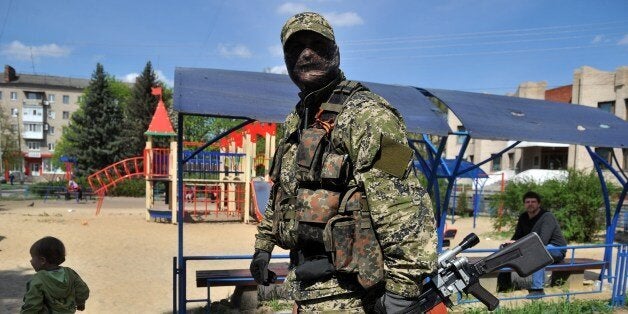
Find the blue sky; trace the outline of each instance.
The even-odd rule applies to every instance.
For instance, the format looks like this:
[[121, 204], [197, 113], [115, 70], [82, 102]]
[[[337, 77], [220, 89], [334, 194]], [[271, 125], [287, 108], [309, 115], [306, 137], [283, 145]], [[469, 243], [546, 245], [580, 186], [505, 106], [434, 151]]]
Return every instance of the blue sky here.
[[77, 0], [1, 0], [0, 5], [0, 60], [13, 66], [18, 72], [89, 78], [97, 62], [103, 63], [106, 71], [120, 79], [132, 80], [150, 60], [163, 79], [172, 86], [175, 67], [196, 67], [256, 71], [271, 70], [277, 72], [285, 71], [279, 37], [280, 29], [288, 17], [297, 12], [311, 10], [324, 14], [334, 27], [341, 54], [341, 67], [350, 79], [386, 83], [503, 94], [515, 91], [518, 84], [525, 81], [547, 81], [549, 87], [571, 84], [574, 70], [585, 65], [608, 71], [628, 65], [628, 0], [604, 1], [496, 0], [384, 1], [315, 0], [305, 1], [186, 0], [176, 1], [113, 0], [107, 1]]

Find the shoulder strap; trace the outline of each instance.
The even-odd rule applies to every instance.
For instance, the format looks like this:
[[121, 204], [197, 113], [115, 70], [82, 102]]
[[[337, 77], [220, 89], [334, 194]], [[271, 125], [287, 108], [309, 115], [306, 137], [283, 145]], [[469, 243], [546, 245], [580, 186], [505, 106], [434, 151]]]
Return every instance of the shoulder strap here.
[[328, 101], [321, 105], [321, 109], [324, 111], [329, 111], [334, 112], [337, 114], [341, 111], [345, 104], [351, 97], [354, 94], [359, 91], [368, 91], [368, 88], [367, 88], [359, 82], [355, 81], [351, 81], [345, 80], [340, 83], [334, 90]]
[[355, 81], [349, 81], [345, 80], [340, 83], [333, 91], [327, 102], [322, 103], [318, 112], [315, 118], [316, 123], [322, 128], [326, 130], [328, 134], [331, 132], [334, 126], [336, 117], [343, 109], [348, 100], [358, 91], [369, 90], [359, 82]]

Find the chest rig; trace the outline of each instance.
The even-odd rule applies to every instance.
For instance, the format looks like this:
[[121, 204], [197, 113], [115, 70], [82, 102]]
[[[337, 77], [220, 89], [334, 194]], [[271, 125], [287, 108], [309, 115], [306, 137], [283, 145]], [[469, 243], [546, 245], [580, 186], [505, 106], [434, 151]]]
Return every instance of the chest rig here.
[[[373, 229], [368, 205], [362, 187], [357, 184], [352, 175], [352, 165], [348, 155], [339, 143], [333, 143], [331, 135], [338, 115], [342, 112], [349, 99], [358, 91], [369, 91], [361, 83], [352, 81], [343, 81], [336, 87], [327, 101], [322, 103], [311, 125], [286, 136], [276, 152], [271, 170], [271, 178], [276, 185], [274, 205], [273, 232], [280, 246], [298, 252], [298, 260], [296, 266], [297, 279], [304, 281], [319, 280], [326, 276], [356, 274], [359, 283], [364, 287], [370, 287], [383, 279], [383, 257]], [[283, 156], [292, 144], [297, 146], [292, 160], [296, 165], [292, 167], [297, 184], [296, 195], [286, 196], [280, 186], [280, 178]]]

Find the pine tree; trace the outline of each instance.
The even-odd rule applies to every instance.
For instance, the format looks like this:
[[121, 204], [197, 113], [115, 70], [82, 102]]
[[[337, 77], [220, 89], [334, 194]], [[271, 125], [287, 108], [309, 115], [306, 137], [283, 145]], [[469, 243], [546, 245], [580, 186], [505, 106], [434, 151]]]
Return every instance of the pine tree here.
[[148, 128], [158, 103], [158, 98], [151, 94], [151, 88], [161, 84], [157, 79], [156, 75], [153, 69], [150, 61], [148, 61], [141, 75], [138, 76], [132, 90], [131, 97], [125, 109], [125, 117], [126, 123], [125, 134], [127, 147], [125, 153], [126, 157], [138, 156], [142, 156], [145, 145], [146, 139], [144, 134]]
[[121, 159], [124, 140], [121, 135], [123, 128], [123, 114], [118, 100], [114, 96], [110, 84], [111, 79], [104, 70], [103, 66], [99, 63], [92, 75], [91, 81], [84, 94], [83, 101], [79, 104], [79, 108], [71, 117], [69, 125], [64, 129], [62, 143], [64, 154], [78, 158], [77, 172], [79, 176], [86, 176], [111, 164]]

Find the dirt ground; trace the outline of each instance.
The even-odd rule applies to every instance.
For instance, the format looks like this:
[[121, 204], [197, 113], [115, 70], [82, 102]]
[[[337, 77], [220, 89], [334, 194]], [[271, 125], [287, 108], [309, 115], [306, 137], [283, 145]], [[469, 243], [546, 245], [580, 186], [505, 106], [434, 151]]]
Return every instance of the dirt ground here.
[[[177, 226], [169, 223], [146, 222], [143, 198], [106, 198], [99, 217], [94, 215], [96, 205], [94, 201], [78, 204], [74, 201], [54, 200], [46, 201], [36, 200], [33, 207], [28, 206], [33, 201], [0, 201], [0, 301], [0, 313], [17, 313], [21, 305], [26, 283], [34, 273], [30, 265], [29, 249], [32, 243], [42, 237], [50, 235], [60, 238], [65, 244], [67, 251], [66, 262], [62, 265], [74, 268], [90, 287], [91, 294], [83, 313], [168, 313], [172, 311], [173, 279], [173, 257], [177, 255]], [[232, 223], [198, 223], [184, 225], [184, 255], [219, 255], [252, 254], [256, 228], [254, 224]], [[463, 218], [448, 226], [458, 229], [458, 233], [452, 243], [457, 244], [468, 232], [476, 232], [482, 241], [475, 248], [495, 248], [504, 240], [491, 237], [491, 225], [488, 218], [480, 218], [474, 230], [472, 218]], [[195, 286], [195, 270], [202, 269], [248, 268], [248, 260], [223, 262], [189, 262], [187, 276], [188, 299], [203, 298], [207, 290]], [[232, 292], [231, 288], [212, 289], [212, 300], [216, 301], [228, 297]], [[578, 253], [578, 257], [602, 258], [602, 251], [597, 248]], [[273, 253], [285, 253], [277, 250]]]

